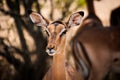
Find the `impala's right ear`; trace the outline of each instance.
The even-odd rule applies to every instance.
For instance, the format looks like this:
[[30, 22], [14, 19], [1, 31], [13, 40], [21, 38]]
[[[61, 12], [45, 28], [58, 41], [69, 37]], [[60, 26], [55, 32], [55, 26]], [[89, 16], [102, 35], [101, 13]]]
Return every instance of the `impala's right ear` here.
[[71, 15], [67, 23], [68, 27], [69, 28], [77, 26], [81, 26], [80, 25], [83, 19], [84, 13], [83, 11], [78, 11], [80, 12], [77, 12]]
[[31, 11], [33, 10], [28, 10], [28, 15], [29, 13], [30, 18], [34, 24], [36, 24], [38, 26], [42, 26], [47, 27], [49, 23], [42, 15], [36, 12]]

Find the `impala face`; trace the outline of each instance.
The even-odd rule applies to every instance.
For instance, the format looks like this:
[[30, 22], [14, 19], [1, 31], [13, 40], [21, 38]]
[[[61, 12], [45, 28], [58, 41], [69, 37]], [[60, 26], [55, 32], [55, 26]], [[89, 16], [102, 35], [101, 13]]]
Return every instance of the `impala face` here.
[[61, 48], [64, 48], [65, 44], [66, 32], [70, 29], [68, 28], [79, 26], [81, 22], [84, 15], [84, 12], [81, 11], [73, 14], [71, 15], [67, 23], [64, 23], [60, 21], [55, 21], [51, 23], [50, 23], [40, 14], [35, 12], [29, 11], [28, 12], [30, 16], [30, 18], [34, 24], [35, 23], [37, 26], [41, 26], [45, 28], [46, 33], [48, 37], [47, 41], [48, 41], [47, 47], [46, 48], [46, 52], [51, 56], [52, 56], [61, 50]]
[[48, 26], [47, 27], [46, 32], [48, 36], [48, 44], [46, 48], [46, 52], [50, 55], [54, 55], [56, 51], [57, 51], [60, 46], [60, 45], [64, 44], [61, 42], [63, 42], [63, 38], [65, 37], [67, 30], [66, 25], [63, 23], [59, 21], [56, 21], [52, 23]]

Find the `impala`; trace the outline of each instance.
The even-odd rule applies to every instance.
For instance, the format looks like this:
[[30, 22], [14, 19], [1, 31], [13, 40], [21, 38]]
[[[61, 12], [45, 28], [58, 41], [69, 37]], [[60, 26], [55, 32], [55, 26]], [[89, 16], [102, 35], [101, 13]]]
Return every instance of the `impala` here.
[[[67, 23], [66, 23], [59, 21], [55, 21], [51, 23], [48, 22], [41, 14], [31, 11], [29, 11], [29, 15], [31, 20], [32, 20], [32, 22], [38, 26], [42, 26], [45, 30], [48, 37], [47, 41], [48, 41], [47, 47], [46, 48], [46, 53], [47, 51], [48, 55], [53, 56], [53, 62], [51, 67], [46, 74], [43, 80], [83, 80], [82, 74], [84, 76], [84, 73], [85, 72], [78, 73], [78, 72], [74, 66], [73, 66], [69, 63], [68, 62], [66, 58], [66, 46], [67, 42], [66, 42], [67, 40], [66, 35], [68, 31], [72, 28], [80, 26], [82, 19], [84, 15], [84, 12], [82, 11], [77, 12], [71, 15]], [[83, 65], [81, 67], [87, 71], [86, 64], [85, 65], [83, 61]]]
[[[81, 65], [80, 60], [81, 59], [85, 61], [88, 66], [90, 71], [89, 77], [88, 80], [103, 80], [105, 76], [106, 75], [111, 71], [116, 69], [116, 70], [120, 72], [120, 67], [116, 64], [120, 64], [120, 28], [104, 28], [96, 27], [84, 28], [88, 25], [87, 24], [81, 26], [85, 29], [84, 30], [80, 29], [74, 38], [73, 37], [72, 44], [73, 54], [75, 58], [76, 61], [75, 61], [77, 65], [78, 70], [80, 65]], [[84, 24], [84, 22], [82, 23]]]
[[81, 69], [81, 64], [82, 66], [81, 59], [84, 61], [87, 66], [88, 72], [89, 70], [89, 76], [88, 74], [87, 80], [103, 80], [111, 71], [118, 72], [120, 73], [120, 27], [113, 27], [105, 28], [99, 23], [102, 23], [98, 20], [100, 19], [96, 20], [96, 18], [91, 16], [92, 15], [90, 14], [95, 15], [94, 8], [91, 8], [90, 10], [90, 5], [94, 5], [88, 3], [93, 3], [93, 0], [87, 0], [89, 9], [89, 14], [87, 18], [82, 22], [82, 24], [76, 33], [75, 37], [72, 40], [71, 44], [73, 52], [74, 59], [76, 64], [76, 66], [79, 72]]
[[120, 29], [119, 27], [115, 27], [105, 28], [102, 26], [101, 21], [97, 17], [94, 10], [93, 4], [93, 0], [86, 0], [87, 2], [88, 9], [88, 13], [89, 13], [87, 18], [82, 22], [82, 24], [76, 33], [75, 37], [72, 40], [71, 44], [73, 53], [72, 53], [74, 57], [73, 57], [75, 61], [77, 70], [80, 71], [81, 71], [81, 67], [82, 63], [81, 61], [82, 59], [85, 65], [86, 63], [89, 73], [86, 79], [89, 80], [103, 80], [109, 73], [113, 71], [114, 72], [119, 72], [120, 74]]

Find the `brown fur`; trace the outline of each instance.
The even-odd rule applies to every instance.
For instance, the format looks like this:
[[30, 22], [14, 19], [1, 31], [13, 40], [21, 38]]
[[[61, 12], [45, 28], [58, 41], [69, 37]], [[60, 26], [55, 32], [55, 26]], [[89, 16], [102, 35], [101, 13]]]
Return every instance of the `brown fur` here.
[[55, 21], [52, 23], [48, 24], [46, 20], [42, 15], [31, 11], [29, 11], [30, 17], [30, 18], [33, 22], [34, 23], [38, 25], [36, 26], [41, 26], [45, 28], [47, 35], [48, 33], [48, 37], [47, 39], [48, 43], [46, 48], [46, 52], [50, 55], [53, 56], [53, 62], [51, 67], [46, 74], [43, 80], [83, 80], [82, 73], [79, 73], [75, 67], [74, 67], [69, 63], [68, 62], [66, 58], [66, 52], [67, 54], [66, 49], [67, 39], [66, 34], [68, 33], [66, 33], [71, 27], [75, 28], [73, 27], [79, 26], [84, 15], [84, 12], [82, 11], [77, 12], [71, 15], [67, 23], [64, 23], [59, 21]]
[[[48, 46], [46, 47], [56, 46], [55, 49], [58, 50], [54, 56], [53, 57], [53, 62], [51, 67], [48, 71], [43, 80], [82, 80], [81, 75], [80, 77], [80, 73], [78, 73], [78, 72], [72, 65], [67, 62], [66, 58], [65, 54], [66, 55], [65, 51], [66, 41], [66, 35], [65, 35], [60, 38], [59, 35], [60, 31], [65, 28], [65, 26], [60, 24], [56, 26], [52, 25], [48, 26], [49, 32], [50, 30], [51, 35], [48, 39]], [[55, 34], [51, 34], [55, 32], [56, 32], [56, 36], [53, 35]], [[53, 40], [54, 43], [53, 44], [51, 40]], [[55, 37], [52, 37], [53, 36]]]
[[[72, 44], [73, 44], [72, 48], [74, 52], [73, 55], [75, 56], [79, 54], [82, 55], [85, 53], [83, 52], [75, 52], [74, 50], [75, 48], [79, 49], [79, 47], [74, 47], [77, 46], [79, 44], [81, 47], [81, 44], [78, 43], [81, 43], [82, 43], [83, 47], [87, 53], [87, 54], [92, 65], [89, 65], [88, 63], [89, 69], [90, 67], [90, 72], [88, 80], [103, 80], [103, 79], [107, 74], [110, 70], [113, 70], [110, 68], [116, 68], [114, 67], [118, 65], [115, 65], [114, 60], [117, 59], [119, 60], [116, 62], [120, 64], [119, 59], [120, 61], [120, 28], [108, 28], [98, 27], [94, 25], [92, 26], [94, 27], [89, 27], [89, 24], [91, 23], [87, 23], [87, 24], [83, 22], [82, 28], [79, 29], [76, 35], [73, 40]], [[84, 56], [83, 56], [84, 58], [86, 57]], [[84, 60], [86, 60], [85, 58]]]

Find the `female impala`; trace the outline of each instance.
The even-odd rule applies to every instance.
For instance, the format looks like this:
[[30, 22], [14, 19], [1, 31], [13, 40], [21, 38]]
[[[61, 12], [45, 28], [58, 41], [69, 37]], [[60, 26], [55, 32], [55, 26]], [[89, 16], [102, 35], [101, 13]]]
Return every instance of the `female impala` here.
[[[88, 13], [89, 13], [88, 17], [83, 21], [81, 26], [76, 33], [76, 34], [72, 41], [72, 46], [73, 54], [75, 61], [77, 69], [79, 70], [80, 68], [81, 63], [80, 58], [87, 64], [89, 70], [89, 77], [88, 75], [87, 80], [103, 80], [106, 76], [107, 75], [115, 73], [119, 73], [118, 77], [119, 75], [120, 77], [120, 28], [119, 24], [118, 27], [104, 28], [101, 23], [101, 21], [97, 17], [95, 13], [93, 2], [93, 0], [86, 0], [87, 2]], [[113, 16], [117, 17], [119, 16], [115, 15]], [[114, 21], [118, 19], [116, 17], [116, 19]], [[118, 79], [120, 80], [120, 78]], [[116, 79], [116, 76], [115, 77]]]
[[[81, 12], [77, 12], [71, 15], [67, 23], [66, 23], [59, 21], [55, 21], [51, 23], [48, 22], [42, 15], [35, 12], [29, 11], [30, 18], [34, 24], [35, 23], [37, 26], [41, 26], [44, 27], [46, 32], [48, 36], [48, 43], [46, 48], [46, 52], [51, 56], [53, 56], [53, 62], [51, 67], [47, 73], [44, 78], [44, 80], [83, 80], [81, 76], [82, 74], [82, 72], [80, 73], [67, 62], [66, 58], [65, 54], [66, 56], [65, 50], [67, 42], [66, 41], [66, 35], [70, 28], [73, 27], [73, 28], [79, 26], [81, 22], [84, 15], [84, 12], [80, 11]], [[84, 66], [83, 70], [85, 67], [85, 65], [83, 61], [83, 65], [81, 65]]]

